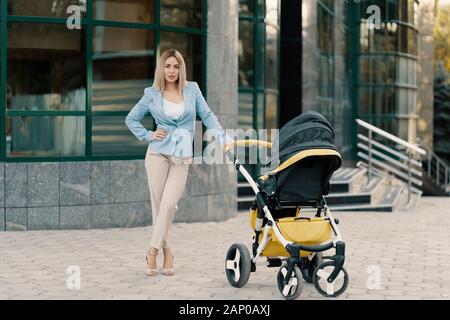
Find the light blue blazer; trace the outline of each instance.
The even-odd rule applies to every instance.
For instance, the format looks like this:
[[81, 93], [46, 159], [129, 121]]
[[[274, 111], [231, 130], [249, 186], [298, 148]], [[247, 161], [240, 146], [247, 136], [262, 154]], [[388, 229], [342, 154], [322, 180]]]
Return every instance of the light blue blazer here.
[[[198, 114], [206, 128], [212, 130], [215, 137], [223, 144], [232, 140], [225, 132], [222, 127], [217, 118], [208, 106], [197, 83], [193, 82], [187, 81], [183, 91], [184, 111], [177, 121], [169, 117], [165, 113], [163, 107], [163, 97], [162, 92], [150, 87], [145, 88], [143, 97], [138, 102], [131, 110], [126, 117], [125, 122], [130, 131], [141, 141], [146, 141], [150, 143], [149, 147], [156, 152], [167, 155], [172, 155], [180, 157], [193, 157], [193, 142], [195, 127], [196, 114]], [[151, 139], [153, 131], [148, 130], [140, 123], [144, 116], [151, 113], [157, 125], [161, 127], [168, 133], [163, 140]]]

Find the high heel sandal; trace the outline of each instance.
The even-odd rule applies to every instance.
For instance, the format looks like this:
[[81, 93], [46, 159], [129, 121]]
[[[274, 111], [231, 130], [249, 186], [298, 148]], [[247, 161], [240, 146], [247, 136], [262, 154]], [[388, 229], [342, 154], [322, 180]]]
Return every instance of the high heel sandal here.
[[[173, 267], [171, 268], [163, 268], [163, 272], [162, 270], [163, 275], [168, 276], [173, 276], [174, 274], [174, 269]], [[172, 264], [173, 266], [174, 257], [173, 253], [171, 256], [172, 256]], [[166, 251], [166, 250], [163, 249], [164, 253], [164, 256]]]
[[[157, 250], [148, 250], [146, 257], [147, 269], [147, 274], [150, 276], [154, 276], [158, 275], [158, 271], [156, 267], [154, 268], [150, 268], [148, 265], [148, 256], [155, 256], [155, 258], [158, 254]], [[155, 259], [155, 264], [156, 262], [156, 257]]]

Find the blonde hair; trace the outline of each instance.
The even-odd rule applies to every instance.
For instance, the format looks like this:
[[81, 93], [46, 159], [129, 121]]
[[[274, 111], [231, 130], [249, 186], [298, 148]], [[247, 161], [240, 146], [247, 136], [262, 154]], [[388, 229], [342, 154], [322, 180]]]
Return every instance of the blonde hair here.
[[177, 82], [178, 86], [178, 90], [181, 95], [186, 83], [186, 67], [184, 59], [180, 52], [174, 49], [169, 49], [162, 53], [156, 67], [154, 77], [153, 88], [159, 91], [164, 91], [165, 87], [165, 82], [164, 65], [166, 60], [171, 57], [175, 57], [179, 64], [179, 74]]

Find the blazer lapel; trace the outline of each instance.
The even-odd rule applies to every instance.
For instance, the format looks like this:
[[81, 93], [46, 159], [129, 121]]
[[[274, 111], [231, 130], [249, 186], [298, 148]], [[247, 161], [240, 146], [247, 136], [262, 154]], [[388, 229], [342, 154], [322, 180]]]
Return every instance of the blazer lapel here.
[[186, 85], [183, 90], [183, 95], [184, 109], [182, 114], [177, 121], [177, 122], [181, 122], [189, 113], [189, 109], [191, 104], [191, 97], [189, 89], [188, 91], [188, 86]]
[[165, 114], [163, 106], [163, 96], [161, 91], [156, 91], [155, 104], [155, 109], [159, 117], [165, 121], [166, 123], [175, 124], [176, 124], [176, 121]]

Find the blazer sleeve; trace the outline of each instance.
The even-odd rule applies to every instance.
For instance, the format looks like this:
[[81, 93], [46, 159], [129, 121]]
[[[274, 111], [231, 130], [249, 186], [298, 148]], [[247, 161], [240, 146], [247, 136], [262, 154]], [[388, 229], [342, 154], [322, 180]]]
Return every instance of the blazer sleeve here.
[[200, 89], [197, 83], [193, 81], [195, 92], [195, 99], [196, 111], [199, 116], [206, 127], [209, 129], [217, 130], [219, 132], [218, 136], [220, 143], [223, 144], [234, 140], [230, 136], [226, 134], [220, 123], [214, 113], [212, 112], [204, 98]]
[[147, 130], [141, 123], [142, 119], [147, 115], [150, 114], [149, 104], [152, 102], [149, 94], [145, 88], [144, 94], [140, 100], [137, 103], [130, 111], [126, 117], [125, 122], [126, 125], [133, 134], [137, 137], [139, 141], [151, 142], [153, 133], [153, 131]]

